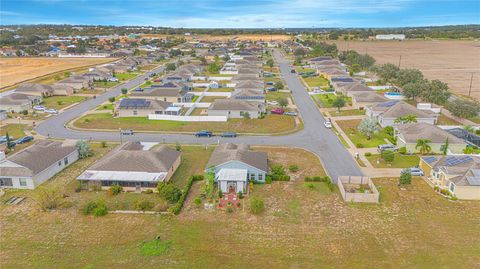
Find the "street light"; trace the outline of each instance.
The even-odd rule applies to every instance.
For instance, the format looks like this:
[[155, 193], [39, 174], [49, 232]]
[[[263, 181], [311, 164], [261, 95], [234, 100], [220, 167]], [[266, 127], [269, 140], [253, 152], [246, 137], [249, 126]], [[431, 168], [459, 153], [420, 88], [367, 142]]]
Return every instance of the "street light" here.
[[119, 130], [120, 140], [121, 144], [123, 144], [122, 135], [122, 130], [120, 127]]

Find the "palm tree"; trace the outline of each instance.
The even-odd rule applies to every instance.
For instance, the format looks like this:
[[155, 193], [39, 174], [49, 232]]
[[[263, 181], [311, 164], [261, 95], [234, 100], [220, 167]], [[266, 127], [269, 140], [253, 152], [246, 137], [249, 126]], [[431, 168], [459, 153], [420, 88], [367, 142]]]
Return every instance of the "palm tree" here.
[[431, 146], [429, 144], [431, 141], [427, 139], [418, 139], [417, 142], [415, 149], [416, 149], [420, 148], [419, 152], [422, 154], [423, 154], [427, 153], [431, 151]]
[[417, 122], [417, 117], [415, 115], [407, 114], [409, 115], [402, 116], [395, 119], [394, 123], [396, 124], [400, 124], [415, 123]]

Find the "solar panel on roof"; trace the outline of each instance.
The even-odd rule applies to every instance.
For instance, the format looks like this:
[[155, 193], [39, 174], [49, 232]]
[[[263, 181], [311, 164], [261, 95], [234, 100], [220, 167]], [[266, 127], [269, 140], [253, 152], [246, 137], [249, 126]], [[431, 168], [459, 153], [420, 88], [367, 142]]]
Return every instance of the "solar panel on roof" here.
[[427, 163], [431, 163], [437, 160], [437, 158], [433, 156], [429, 156], [427, 157], [423, 157], [423, 160], [427, 162]]
[[466, 178], [469, 184], [473, 186], [480, 186], [480, 177], [475, 177], [467, 176]]
[[445, 164], [448, 166], [454, 166], [462, 163], [469, 162], [473, 160], [470, 156], [463, 156], [459, 157], [453, 156], [448, 156], [446, 159]]

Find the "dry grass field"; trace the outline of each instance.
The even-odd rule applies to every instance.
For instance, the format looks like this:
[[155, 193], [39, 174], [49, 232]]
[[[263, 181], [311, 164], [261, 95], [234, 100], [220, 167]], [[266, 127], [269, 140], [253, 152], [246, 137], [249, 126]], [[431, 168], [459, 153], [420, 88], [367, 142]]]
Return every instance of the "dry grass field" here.
[[406, 68], [417, 68], [421, 70], [428, 79], [439, 79], [449, 84], [454, 93], [467, 95], [469, 90], [471, 75], [474, 73], [473, 77], [472, 92], [471, 96], [480, 101], [480, 41], [404, 41], [400, 42], [396, 41], [369, 41], [365, 42], [359, 41], [338, 41], [336, 44], [340, 50], [354, 49], [361, 53], [366, 52], [374, 57], [379, 64], [390, 63], [398, 64], [401, 56], [401, 67]]
[[5, 88], [27, 80], [63, 71], [100, 64], [113, 61], [115, 58], [56, 58], [26, 57], [24, 58], [0, 58], [0, 88]]
[[[191, 40], [195, 39], [197, 40], [212, 41], [226, 41], [234, 39], [238, 40], [247, 41], [283, 41], [292, 39], [293, 37], [289, 35], [277, 34], [270, 35], [256, 34], [243, 34], [241, 35], [193, 35], [188, 36], [182, 35], [176, 35], [176, 37], [182, 37], [187, 40]], [[154, 34], [146, 34], [141, 37], [160, 38], [171, 37], [175, 37], [174, 35]]]

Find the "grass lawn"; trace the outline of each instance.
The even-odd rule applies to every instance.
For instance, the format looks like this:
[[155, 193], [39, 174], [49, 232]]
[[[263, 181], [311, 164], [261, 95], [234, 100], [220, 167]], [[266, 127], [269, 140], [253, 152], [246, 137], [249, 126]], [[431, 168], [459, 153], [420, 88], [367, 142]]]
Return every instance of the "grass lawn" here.
[[115, 86], [119, 84], [119, 82], [111, 81], [97, 81], [95, 82], [94, 83], [94, 87], [103, 88], [109, 88]]
[[194, 92], [203, 92], [207, 89], [205, 88], [195, 87], [191, 90]]
[[266, 96], [266, 100], [271, 101], [278, 101], [279, 98], [286, 98], [290, 97], [290, 94], [288, 93], [276, 91], [267, 91]]
[[123, 81], [129, 80], [134, 78], [141, 74], [137, 72], [127, 72], [125, 73], [121, 73], [115, 74], [115, 76], [118, 80]]
[[[248, 208], [229, 214], [219, 210], [207, 211], [195, 207], [192, 198], [188, 197], [186, 207], [178, 217], [135, 214], [112, 214], [97, 218], [80, 214], [75, 206], [49, 212], [41, 212], [30, 198], [19, 206], [0, 205], [0, 222], [2, 229], [0, 236], [0, 249], [2, 256], [0, 268], [165, 268], [179, 267], [184, 268], [314, 268], [319, 266], [331, 268], [475, 268], [480, 262], [480, 246], [478, 237], [480, 204], [475, 201], [449, 201], [436, 194], [422, 179], [414, 178], [412, 184], [401, 191], [397, 185], [398, 179], [384, 178], [373, 180], [381, 193], [380, 204], [355, 204], [343, 202], [336, 191], [332, 192], [321, 183], [308, 183], [301, 180], [253, 186], [253, 194], [262, 197], [265, 203], [265, 212], [255, 216], [248, 212]], [[157, 237], [169, 244], [168, 250], [154, 256], [145, 256], [145, 242], [150, 242]], [[196, 182], [191, 191], [200, 193], [204, 182]], [[235, 249], [236, 255], [228, 255], [218, 249]], [[70, 182], [76, 175], [72, 170], [70, 174], [61, 173]], [[248, 205], [248, 197], [241, 202]], [[85, 168], [77, 165], [75, 171]]]
[[357, 127], [361, 121], [359, 118], [354, 120], [337, 120], [336, 122], [340, 127], [347, 135], [354, 145], [358, 146], [360, 144], [365, 148], [372, 148], [382, 144], [386, 143], [385, 139], [389, 137], [385, 132], [381, 131], [373, 135], [369, 141], [366, 136], [358, 131]]
[[331, 116], [333, 117], [350, 116], [365, 115], [365, 110], [355, 109], [343, 109], [338, 112], [337, 110], [330, 112]]
[[182, 156], [182, 160], [180, 165], [170, 180], [173, 183], [183, 188], [187, 182], [187, 179], [192, 175], [203, 174], [206, 167], [207, 163], [214, 148], [213, 146], [209, 146], [206, 148], [202, 145], [195, 146], [185, 145], [181, 145]]
[[332, 125], [332, 128], [331, 128], [338, 137], [341, 142], [344, 146], [344, 147], [348, 149], [349, 148], [350, 148], [349, 144], [347, 142], [344, 138], [337, 130], [335, 127], [335, 126]]
[[[419, 157], [416, 155], [404, 155], [397, 153], [395, 153], [394, 161], [390, 163], [385, 162], [381, 157], [380, 154], [375, 154], [366, 157], [373, 167], [378, 168], [403, 168], [414, 167], [419, 165]], [[377, 165], [377, 160], [379, 160], [379, 162]]]
[[312, 77], [304, 78], [304, 80], [309, 87], [323, 87], [328, 86], [328, 80], [322, 77], [318, 76], [316, 77]]
[[180, 132], [195, 132], [201, 130], [209, 130], [213, 132], [221, 132], [232, 131], [242, 133], [276, 133], [287, 132], [295, 130], [295, 121], [293, 117], [282, 115], [268, 115], [263, 119], [230, 119], [226, 122], [185, 122], [161, 120], [148, 120], [148, 118], [138, 117], [113, 118], [111, 114], [107, 113], [94, 114], [86, 115], [75, 121], [74, 126], [87, 129], [97, 129], [118, 130], [118, 128], [125, 128], [132, 129], [136, 131], [157, 131]]
[[212, 92], [230, 92], [234, 91], [234, 88], [225, 87], [223, 88], [209, 88], [209, 90], [207, 91]]
[[112, 103], [106, 103], [104, 104], [103, 104], [97, 107], [96, 110], [113, 110], [114, 107]]
[[295, 69], [297, 73], [301, 73], [316, 72], [316, 69], [312, 68], [298, 67], [295, 68]]
[[279, 68], [274, 66], [275, 67], [263, 66], [264, 73], [265, 72], [276, 73], [280, 73], [279, 70]]
[[11, 138], [12, 136], [15, 140], [22, 137], [26, 135], [24, 129], [25, 129], [27, 125], [25, 124], [9, 124], [0, 127], [0, 135], [2, 136], [6, 135], [7, 132]]
[[201, 76], [212, 77], [232, 77], [235, 75], [229, 74], [219, 74], [205, 72], [201, 74]]
[[480, 124], [480, 116], [477, 117], [469, 118], [469, 120], [474, 122], [478, 124]]
[[[311, 95], [311, 96], [320, 108], [331, 108], [333, 102], [337, 97], [338, 96], [332, 93], [328, 93], [326, 94], [315, 94]], [[346, 100], [346, 105], [350, 105], [351, 103], [351, 98], [349, 97], [344, 96], [345, 102]]]
[[453, 119], [448, 117], [443, 114], [440, 114], [437, 119], [437, 125], [462, 125], [461, 123]]
[[201, 111], [208, 110], [207, 108], [196, 108], [191, 112], [190, 116], [204, 116], [208, 115], [208, 113], [204, 114], [200, 113], [203, 112]]
[[213, 102], [217, 99], [225, 99], [228, 97], [222, 96], [204, 96], [200, 101], [200, 102], [205, 103], [209, 103]]
[[71, 95], [73, 96], [55, 96], [44, 98], [43, 99], [43, 103], [42, 103], [45, 107], [54, 109], [58, 110], [64, 108], [73, 104], [81, 102], [87, 99], [87, 97], [81, 96], [77, 96]]

